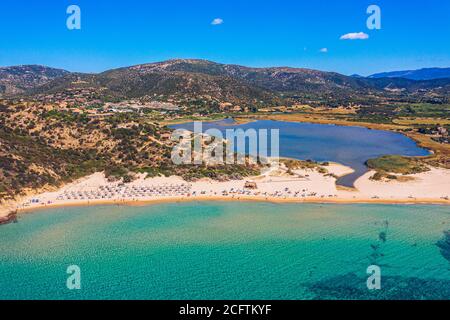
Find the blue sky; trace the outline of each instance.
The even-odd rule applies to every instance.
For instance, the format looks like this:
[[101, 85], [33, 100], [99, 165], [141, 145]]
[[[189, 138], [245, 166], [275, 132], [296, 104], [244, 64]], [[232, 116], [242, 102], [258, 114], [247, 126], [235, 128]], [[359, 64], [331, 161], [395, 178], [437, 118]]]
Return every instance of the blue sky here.
[[[411, 0], [262, 0], [258, 1], [248, 0], [126, 0], [2, 0], [0, 4], [0, 66], [24, 64], [40, 64], [67, 69], [71, 71], [98, 72], [112, 68], [175, 58], [200, 58], [226, 63], [232, 63], [253, 66], [283, 66], [304, 67], [350, 74], [357, 73], [365, 75], [377, 72], [436, 66], [450, 67], [450, 0], [409, 1]], [[368, 30], [366, 26], [366, 8], [374, 3], [381, 8], [382, 30]], [[68, 30], [66, 26], [66, 8], [73, 3], [81, 8], [81, 30]], [[340, 40], [340, 36], [352, 32], [364, 32], [370, 37], [365, 40]], [[215, 19], [222, 19], [223, 23], [214, 25], [210, 23]]]

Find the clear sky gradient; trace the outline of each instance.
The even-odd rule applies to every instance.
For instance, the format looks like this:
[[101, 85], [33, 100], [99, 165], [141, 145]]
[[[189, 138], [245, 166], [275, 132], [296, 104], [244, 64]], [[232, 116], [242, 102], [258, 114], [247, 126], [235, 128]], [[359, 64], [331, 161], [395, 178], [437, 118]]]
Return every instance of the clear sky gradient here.
[[[377, 72], [428, 67], [450, 67], [450, 0], [277, 0], [125, 0], [1, 0], [0, 5], [0, 66], [27, 64], [39, 64], [62, 68], [72, 71], [99, 72], [112, 68], [175, 58], [200, 58], [220, 62], [260, 67], [267, 66], [282, 66], [303, 67], [349, 74], [356, 73], [366, 75]], [[381, 8], [382, 30], [368, 30], [366, 26], [366, 8], [372, 4], [376, 4]], [[82, 30], [68, 30], [66, 26], [66, 8], [73, 3], [81, 8]], [[369, 35], [368, 40], [340, 40], [340, 36], [352, 32], [363, 32]]]

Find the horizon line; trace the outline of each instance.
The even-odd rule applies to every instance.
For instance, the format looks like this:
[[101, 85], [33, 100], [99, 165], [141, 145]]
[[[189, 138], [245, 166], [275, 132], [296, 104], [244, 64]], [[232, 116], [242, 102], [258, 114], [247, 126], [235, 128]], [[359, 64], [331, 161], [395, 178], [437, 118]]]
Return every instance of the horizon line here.
[[0, 65], [0, 69], [17, 67], [36, 66], [62, 70], [70, 73], [89, 74], [100, 74], [109, 71], [126, 68], [130, 68], [138, 66], [155, 64], [173, 61], [183, 60], [190, 61], [201, 61], [224, 65], [236, 66], [240, 67], [256, 69], [272, 69], [277, 68], [300, 69], [317, 71], [331, 73], [335, 73], [351, 77], [352, 76], [357, 76], [368, 77], [379, 74], [384, 73], [403, 72], [424, 70], [429, 69], [450, 69], [450, 66], [421, 67], [416, 69], [402, 69], [388, 70], [372, 73], [367, 75], [363, 75], [357, 72], [347, 74], [336, 71], [315, 68], [284, 65], [255, 66], [236, 63], [227, 63], [201, 58], [169, 58], [171, 59], [153, 61], [127, 65], [109, 68], [101, 71], [76, 71], [61, 67], [44, 64], [36, 63], [9, 65]]

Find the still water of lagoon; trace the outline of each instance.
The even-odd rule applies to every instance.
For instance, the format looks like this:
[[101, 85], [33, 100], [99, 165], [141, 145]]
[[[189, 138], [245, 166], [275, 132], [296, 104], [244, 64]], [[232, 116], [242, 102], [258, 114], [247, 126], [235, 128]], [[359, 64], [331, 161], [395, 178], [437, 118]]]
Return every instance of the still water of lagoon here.
[[[366, 161], [384, 155], [423, 156], [430, 155], [428, 150], [418, 147], [415, 141], [399, 133], [379, 130], [373, 130], [362, 127], [352, 126], [342, 126], [323, 124], [301, 123], [266, 120], [255, 121], [244, 124], [236, 124], [233, 119], [202, 123], [203, 132], [213, 127], [223, 132], [228, 129], [253, 129], [257, 130], [264, 129], [279, 129], [279, 150], [280, 156], [304, 160], [310, 159], [316, 161], [331, 161], [343, 164], [353, 168], [355, 172], [340, 178], [337, 183], [344, 186], [352, 187], [357, 178], [367, 172]], [[192, 122], [170, 126], [174, 129], [184, 129], [193, 131], [194, 126]], [[270, 143], [268, 143], [268, 154], [271, 155]]]

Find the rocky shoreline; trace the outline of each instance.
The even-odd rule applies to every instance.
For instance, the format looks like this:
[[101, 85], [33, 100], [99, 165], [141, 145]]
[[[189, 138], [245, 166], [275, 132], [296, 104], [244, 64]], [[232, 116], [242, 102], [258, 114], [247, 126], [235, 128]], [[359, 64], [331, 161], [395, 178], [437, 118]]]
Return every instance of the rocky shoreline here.
[[10, 213], [6, 216], [2, 217], [0, 217], [0, 225], [3, 225], [11, 223], [16, 223], [17, 221], [17, 210], [15, 211]]

